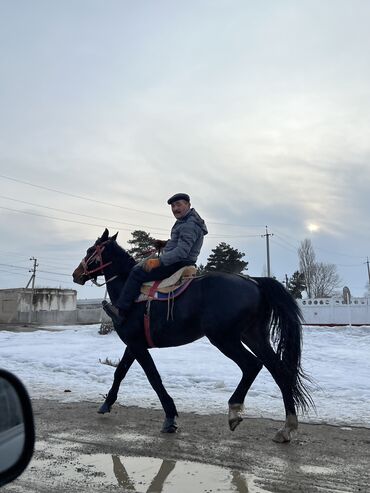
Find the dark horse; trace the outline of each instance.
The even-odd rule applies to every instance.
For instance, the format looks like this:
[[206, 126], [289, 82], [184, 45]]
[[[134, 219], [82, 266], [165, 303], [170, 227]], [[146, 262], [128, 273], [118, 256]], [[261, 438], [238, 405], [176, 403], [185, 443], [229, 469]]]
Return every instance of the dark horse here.
[[[167, 303], [152, 300], [150, 313], [153, 341], [156, 347], [171, 347], [190, 343], [204, 336], [226, 356], [235, 362], [242, 371], [242, 378], [229, 400], [229, 426], [233, 431], [242, 420], [243, 405], [247, 392], [263, 366], [268, 369], [281, 391], [286, 413], [285, 425], [275, 434], [274, 440], [280, 442], [290, 441], [292, 432], [298, 427], [296, 408], [306, 411], [313, 403], [304, 382], [306, 378], [301, 367], [302, 328], [300, 311], [294, 299], [279, 282], [271, 278], [250, 278], [246, 276], [217, 272], [194, 278], [186, 291], [175, 300], [173, 308], [173, 317], [168, 317]], [[162, 432], [174, 432], [177, 427], [176, 420], [177, 410], [173, 400], [166, 390], [153, 360], [149, 353], [143, 322], [146, 303], [135, 303], [123, 327], [116, 327], [117, 334], [127, 346], [115, 372], [113, 385], [98, 413], [108, 412], [116, 400], [120, 384], [132, 364], [136, 359], [143, 369], [150, 383], [157, 394], [165, 412], [165, 417]], [[104, 275], [111, 302], [115, 303], [130, 271], [137, 262], [116, 242], [117, 234], [111, 237], [106, 228], [103, 235], [87, 250], [87, 254], [73, 273], [73, 281], [82, 285], [90, 279], [95, 280], [100, 275]]]

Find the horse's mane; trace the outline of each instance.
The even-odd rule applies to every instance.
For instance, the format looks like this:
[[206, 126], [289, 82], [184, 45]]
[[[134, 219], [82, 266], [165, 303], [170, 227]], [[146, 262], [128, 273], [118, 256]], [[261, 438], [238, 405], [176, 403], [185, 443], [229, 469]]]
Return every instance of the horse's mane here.
[[122, 258], [123, 261], [128, 264], [131, 269], [137, 262], [132, 255], [125, 250], [121, 245], [119, 245], [115, 238], [109, 238], [111, 246], [112, 246], [112, 252]]

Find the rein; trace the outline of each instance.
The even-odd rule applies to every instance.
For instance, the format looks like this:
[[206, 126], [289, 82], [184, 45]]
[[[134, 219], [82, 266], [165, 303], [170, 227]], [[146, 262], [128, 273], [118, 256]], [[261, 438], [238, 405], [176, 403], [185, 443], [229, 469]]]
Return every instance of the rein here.
[[[104, 242], [95, 246], [95, 250], [94, 251], [87, 260], [82, 259], [81, 264], [83, 268], [83, 274], [87, 276], [100, 271], [104, 274], [103, 269], [108, 266], [112, 264], [112, 261], [104, 263], [102, 257], [102, 253], [105, 249], [105, 245], [110, 241], [108, 240]], [[117, 278], [119, 275], [115, 275], [103, 283], [98, 283], [95, 279], [90, 279], [92, 283], [99, 287], [106, 285], [109, 282]], [[93, 261], [97, 261], [101, 264], [99, 266], [93, 269], [89, 270], [88, 269], [89, 264], [93, 262]]]

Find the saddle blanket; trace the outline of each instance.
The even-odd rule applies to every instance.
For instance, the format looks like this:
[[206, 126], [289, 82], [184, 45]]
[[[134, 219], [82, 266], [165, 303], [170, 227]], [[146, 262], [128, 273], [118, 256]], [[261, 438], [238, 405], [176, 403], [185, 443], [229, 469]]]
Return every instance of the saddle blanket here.
[[138, 302], [146, 301], [150, 299], [165, 301], [179, 296], [189, 285], [196, 275], [196, 268], [193, 266], [185, 266], [177, 271], [171, 276], [159, 282], [154, 292], [151, 292], [155, 283], [159, 281], [153, 281], [141, 284], [141, 293], [135, 301]]

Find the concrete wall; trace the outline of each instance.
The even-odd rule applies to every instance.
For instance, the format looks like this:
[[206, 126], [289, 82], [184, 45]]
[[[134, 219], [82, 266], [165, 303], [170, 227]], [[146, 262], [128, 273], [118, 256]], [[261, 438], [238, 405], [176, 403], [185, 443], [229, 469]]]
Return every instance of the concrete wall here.
[[110, 321], [110, 319], [103, 310], [101, 306], [101, 300], [97, 299], [98, 300], [77, 300], [77, 324], [93, 324]]
[[343, 300], [336, 298], [324, 298], [318, 299], [297, 300], [302, 310], [305, 321], [308, 325], [370, 325], [370, 309], [369, 298], [353, 298], [347, 305]]
[[96, 324], [110, 320], [101, 307], [101, 299], [85, 300], [79, 300], [77, 303], [77, 293], [75, 290], [53, 289], [35, 289], [33, 298], [32, 309], [32, 316], [30, 319], [30, 312], [32, 292], [31, 289], [19, 288], [15, 289], [10, 289], [0, 290], [0, 324], [25, 324], [30, 323], [42, 325], [75, 325]]
[[77, 314], [76, 306], [77, 302], [77, 293], [75, 290], [39, 288], [35, 289], [32, 296], [32, 289], [19, 288], [17, 289], [10, 289], [0, 290], [0, 323], [25, 323], [56, 324], [76, 324]]

